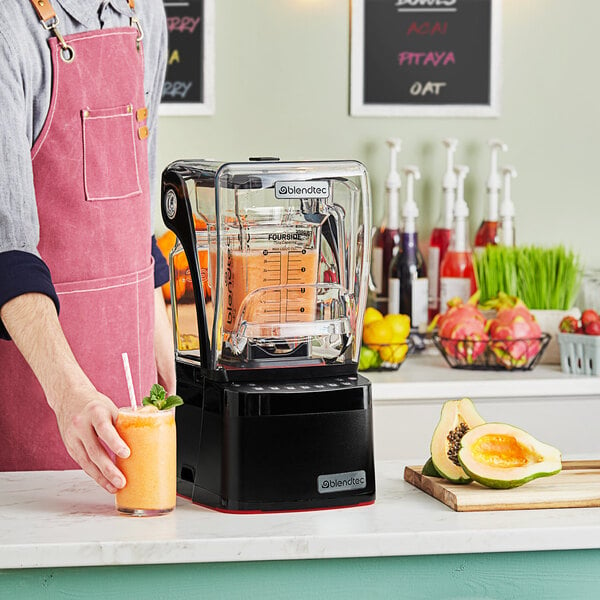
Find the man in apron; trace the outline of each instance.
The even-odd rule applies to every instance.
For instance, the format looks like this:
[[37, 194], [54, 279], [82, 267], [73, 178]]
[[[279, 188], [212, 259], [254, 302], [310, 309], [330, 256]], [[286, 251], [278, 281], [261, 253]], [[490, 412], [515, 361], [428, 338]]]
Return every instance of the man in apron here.
[[112, 494], [125, 484], [123, 476], [113, 463], [110, 452], [126, 457], [130, 452], [113, 427], [117, 407], [129, 403], [121, 355], [128, 352], [138, 402], [158, 379], [172, 393], [175, 386], [171, 331], [159, 286], [164, 282], [166, 265], [152, 239], [150, 193], [156, 150], [156, 123], [166, 61], [166, 21], [161, 0], [3, 0], [0, 11], [0, 191], [0, 338], [0, 388], [3, 400], [0, 410], [0, 471], [81, 468]]

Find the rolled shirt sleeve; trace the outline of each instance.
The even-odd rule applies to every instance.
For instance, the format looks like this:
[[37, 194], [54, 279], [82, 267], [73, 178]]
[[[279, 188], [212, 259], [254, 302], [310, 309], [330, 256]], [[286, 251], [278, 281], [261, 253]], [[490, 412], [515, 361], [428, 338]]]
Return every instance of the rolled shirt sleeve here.
[[[46, 264], [39, 257], [27, 252], [17, 251], [0, 252], [0, 280], [2, 284], [0, 288], [0, 307], [10, 300], [25, 293], [41, 293], [47, 295], [54, 303], [58, 313], [59, 309], [59, 301], [52, 281], [50, 272]], [[4, 323], [0, 320], [0, 339], [10, 339]]]
[[162, 253], [158, 247], [155, 236], [152, 236], [152, 255], [154, 259], [154, 280], [155, 288], [162, 286], [169, 281], [169, 267]]

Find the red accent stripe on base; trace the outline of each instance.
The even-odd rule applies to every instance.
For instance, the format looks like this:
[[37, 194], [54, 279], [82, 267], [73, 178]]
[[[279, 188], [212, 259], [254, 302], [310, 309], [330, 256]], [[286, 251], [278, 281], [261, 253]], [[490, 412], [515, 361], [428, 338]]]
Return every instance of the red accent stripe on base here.
[[281, 510], [268, 511], [254, 510], [231, 510], [219, 508], [192, 501], [189, 497], [177, 494], [178, 497], [189, 500], [194, 504], [213, 511], [226, 514], [278, 514], [302, 512], [310, 512], [342, 509], [369, 506], [374, 504], [376, 500], [372, 500], [355, 504], [323, 507], [311, 508], [304, 508]]

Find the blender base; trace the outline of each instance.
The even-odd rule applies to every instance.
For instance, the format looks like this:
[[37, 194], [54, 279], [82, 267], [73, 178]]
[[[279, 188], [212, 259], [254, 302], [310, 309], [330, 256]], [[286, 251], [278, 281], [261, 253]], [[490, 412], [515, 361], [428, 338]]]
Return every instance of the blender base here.
[[215, 382], [203, 377], [199, 369], [192, 365], [177, 363], [178, 392], [186, 404], [177, 408], [177, 494], [202, 505], [224, 512], [246, 513], [295, 511], [347, 507], [373, 503], [375, 499], [375, 483], [370, 382], [360, 375], [297, 381], [278, 381], [275, 368], [272, 381], [233, 383]]

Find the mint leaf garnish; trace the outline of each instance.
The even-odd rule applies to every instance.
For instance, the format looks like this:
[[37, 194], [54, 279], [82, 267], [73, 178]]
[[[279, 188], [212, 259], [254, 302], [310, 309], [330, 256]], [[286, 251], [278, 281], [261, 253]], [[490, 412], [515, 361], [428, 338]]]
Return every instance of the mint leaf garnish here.
[[176, 395], [171, 395], [166, 399], [165, 404], [162, 410], [166, 410], [183, 404], [183, 400], [180, 396]]
[[172, 395], [166, 398], [166, 390], [159, 384], [154, 384], [150, 391], [150, 395], [143, 398], [142, 404], [145, 406], [152, 405], [161, 410], [166, 410], [183, 404], [183, 400], [180, 396]]

